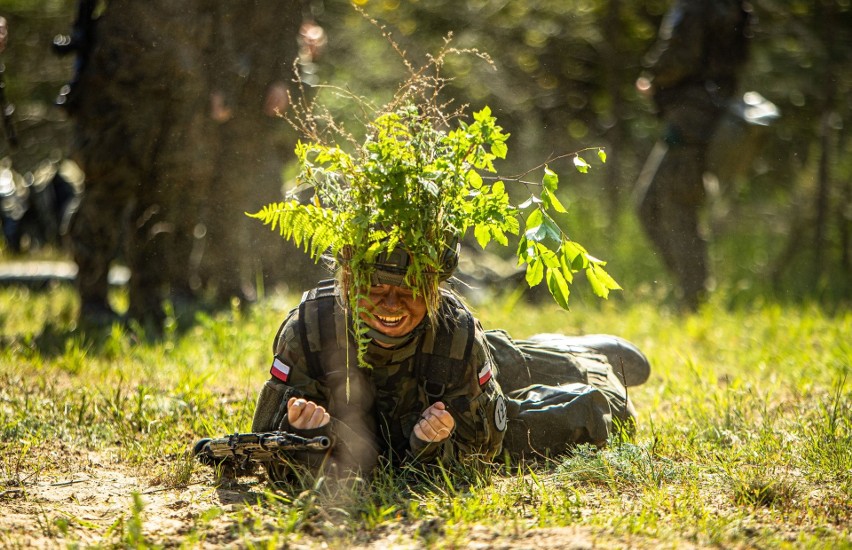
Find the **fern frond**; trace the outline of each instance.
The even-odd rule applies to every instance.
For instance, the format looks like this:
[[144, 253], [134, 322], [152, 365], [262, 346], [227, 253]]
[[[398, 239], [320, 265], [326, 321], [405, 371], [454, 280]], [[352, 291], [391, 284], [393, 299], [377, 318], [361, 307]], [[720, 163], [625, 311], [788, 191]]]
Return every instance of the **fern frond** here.
[[285, 202], [271, 203], [265, 206], [257, 213], [245, 215], [259, 220], [273, 231], [277, 229], [281, 236], [306, 252], [313, 260], [318, 261], [324, 252], [329, 249], [339, 248], [342, 244], [337, 242], [341, 237], [342, 233], [338, 214], [322, 207], [311, 204], [303, 204], [295, 200]]

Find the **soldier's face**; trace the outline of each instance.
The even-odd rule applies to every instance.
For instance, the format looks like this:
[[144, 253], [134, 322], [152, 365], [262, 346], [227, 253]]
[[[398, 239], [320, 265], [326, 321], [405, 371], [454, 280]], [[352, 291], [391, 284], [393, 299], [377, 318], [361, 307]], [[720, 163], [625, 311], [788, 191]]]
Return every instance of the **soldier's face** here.
[[360, 305], [373, 315], [362, 313], [361, 318], [369, 326], [388, 336], [395, 337], [404, 336], [416, 328], [426, 315], [427, 305], [421, 294], [415, 297], [411, 289], [392, 285], [381, 284], [370, 287], [367, 299], [361, 301]]

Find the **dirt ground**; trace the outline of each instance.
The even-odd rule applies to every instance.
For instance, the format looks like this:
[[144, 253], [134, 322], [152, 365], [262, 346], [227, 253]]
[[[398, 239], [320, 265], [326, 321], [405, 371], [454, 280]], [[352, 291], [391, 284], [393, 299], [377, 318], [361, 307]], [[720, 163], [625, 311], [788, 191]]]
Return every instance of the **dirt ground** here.
[[[216, 486], [211, 472], [198, 473], [186, 487], [167, 489], [140, 478], [133, 470], [100, 455], [88, 453], [77, 466], [48, 474], [22, 475], [19, 482], [4, 480], [0, 487], [0, 542], [1, 548], [57, 548], [75, 544], [85, 546], [115, 544], [131, 529], [135, 492], [141, 497], [142, 534], [147, 542], [168, 547], [183, 545], [202, 548], [233, 547], [235, 520], [232, 514], [214, 514], [215, 510], [236, 511], [248, 501], [254, 501], [263, 489], [263, 482], [249, 480], [228, 487]], [[477, 525], [471, 529], [462, 548], [477, 549], [582, 549], [606, 547], [641, 547], [646, 545], [612, 541], [608, 543], [579, 527], [536, 529], [507, 533], [498, 526]], [[364, 542], [346, 542], [308, 533], [294, 539], [289, 548], [305, 549], [322, 548], [395, 549], [424, 548], [424, 538], [438, 541], [436, 546], [458, 548], [456, 544], [441, 544], [442, 525], [432, 522], [381, 529], [363, 536]]]
[[71, 541], [79, 541], [84, 545], [107, 543], [118, 528], [131, 517], [133, 508], [133, 492], [139, 493], [143, 501], [144, 532], [158, 539], [166, 539], [184, 534], [192, 523], [192, 518], [214, 505], [216, 496], [207, 485], [196, 483], [183, 489], [162, 490], [135, 476], [131, 469], [112, 464], [97, 455], [90, 455], [87, 465], [74, 471], [22, 476], [18, 483], [5, 482], [5, 489], [0, 492], [0, 537], [5, 545], [38, 548], [48, 548], [62, 546]]

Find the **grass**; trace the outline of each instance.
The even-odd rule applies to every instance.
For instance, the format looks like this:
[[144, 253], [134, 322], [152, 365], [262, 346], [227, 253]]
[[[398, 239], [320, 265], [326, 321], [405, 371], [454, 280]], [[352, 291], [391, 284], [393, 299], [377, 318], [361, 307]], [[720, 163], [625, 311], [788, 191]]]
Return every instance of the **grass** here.
[[[295, 297], [273, 296], [253, 309], [176, 315], [161, 337], [151, 338], [138, 326], [85, 334], [74, 330], [75, 297], [67, 287], [44, 292], [4, 287], [0, 299], [0, 507], [30, 511], [34, 530], [47, 545], [125, 547], [231, 545], [240, 547], [327, 546], [395, 546], [453, 548], [473, 542], [481, 546], [567, 546], [574, 535], [604, 547], [709, 547], [852, 548], [852, 313], [842, 309], [830, 315], [816, 306], [767, 304], [730, 310], [721, 294], [697, 314], [682, 317], [649, 299], [613, 300], [598, 306], [581, 302], [567, 315], [551, 307], [497, 300], [476, 308], [486, 328], [506, 327], [516, 338], [549, 331], [619, 334], [637, 343], [653, 361], [652, 379], [630, 391], [641, 417], [634, 440], [613, 442], [601, 452], [582, 446], [574, 454], [547, 463], [488, 466], [465, 464], [419, 472], [384, 469], [369, 486], [343, 492], [323, 485], [307, 491], [271, 490], [265, 483], [244, 481], [228, 489], [214, 486], [212, 472], [194, 463], [185, 453], [197, 438], [249, 429], [256, 392], [266, 378], [272, 337]], [[104, 523], [54, 508], [30, 494], [35, 484], [87, 466], [91, 452], [108, 458], [113, 468], [124, 468], [146, 483], [122, 496], [127, 508]], [[152, 505], [151, 489], [179, 494], [193, 486], [207, 496], [177, 531], [164, 536], [157, 526], [162, 510]], [[0, 535], [1, 546], [26, 547], [31, 534], [15, 528]], [[240, 495], [237, 505], [220, 500], [226, 489]]]

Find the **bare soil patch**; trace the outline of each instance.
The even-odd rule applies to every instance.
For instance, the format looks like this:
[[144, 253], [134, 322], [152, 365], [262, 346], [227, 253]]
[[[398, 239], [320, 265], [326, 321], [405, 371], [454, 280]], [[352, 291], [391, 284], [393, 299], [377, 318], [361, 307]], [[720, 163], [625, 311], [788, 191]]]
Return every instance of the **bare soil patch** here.
[[[265, 482], [249, 480], [218, 486], [209, 472], [198, 473], [186, 487], [169, 488], [149, 484], [148, 474], [97, 453], [87, 453], [75, 460], [76, 465], [69, 465], [67, 453], [63, 458], [64, 467], [46, 468], [16, 480], [0, 480], [0, 546], [7, 548], [56, 548], [72, 544], [107, 545], [120, 542], [134, 517], [134, 494], [139, 494], [142, 506], [135, 516], [141, 519], [142, 533], [146, 541], [168, 547], [186, 544], [202, 548], [217, 548], [234, 543], [235, 512], [248, 502], [257, 502], [265, 488]], [[606, 543], [581, 526], [543, 529], [521, 529], [495, 525], [476, 525], [462, 537], [464, 542], [437, 543], [441, 547], [480, 549], [526, 549], [559, 548], [580, 549], [622, 546], [624, 541]], [[439, 522], [403, 522], [393, 526], [384, 526], [375, 532], [356, 535], [356, 540], [339, 538], [335, 533], [308, 532], [293, 541], [291, 548], [415, 549], [424, 547], [426, 540], [441, 541], [445, 527]], [[225, 514], [209, 513], [221, 509]], [[638, 548], [642, 544], [627, 544]]]

